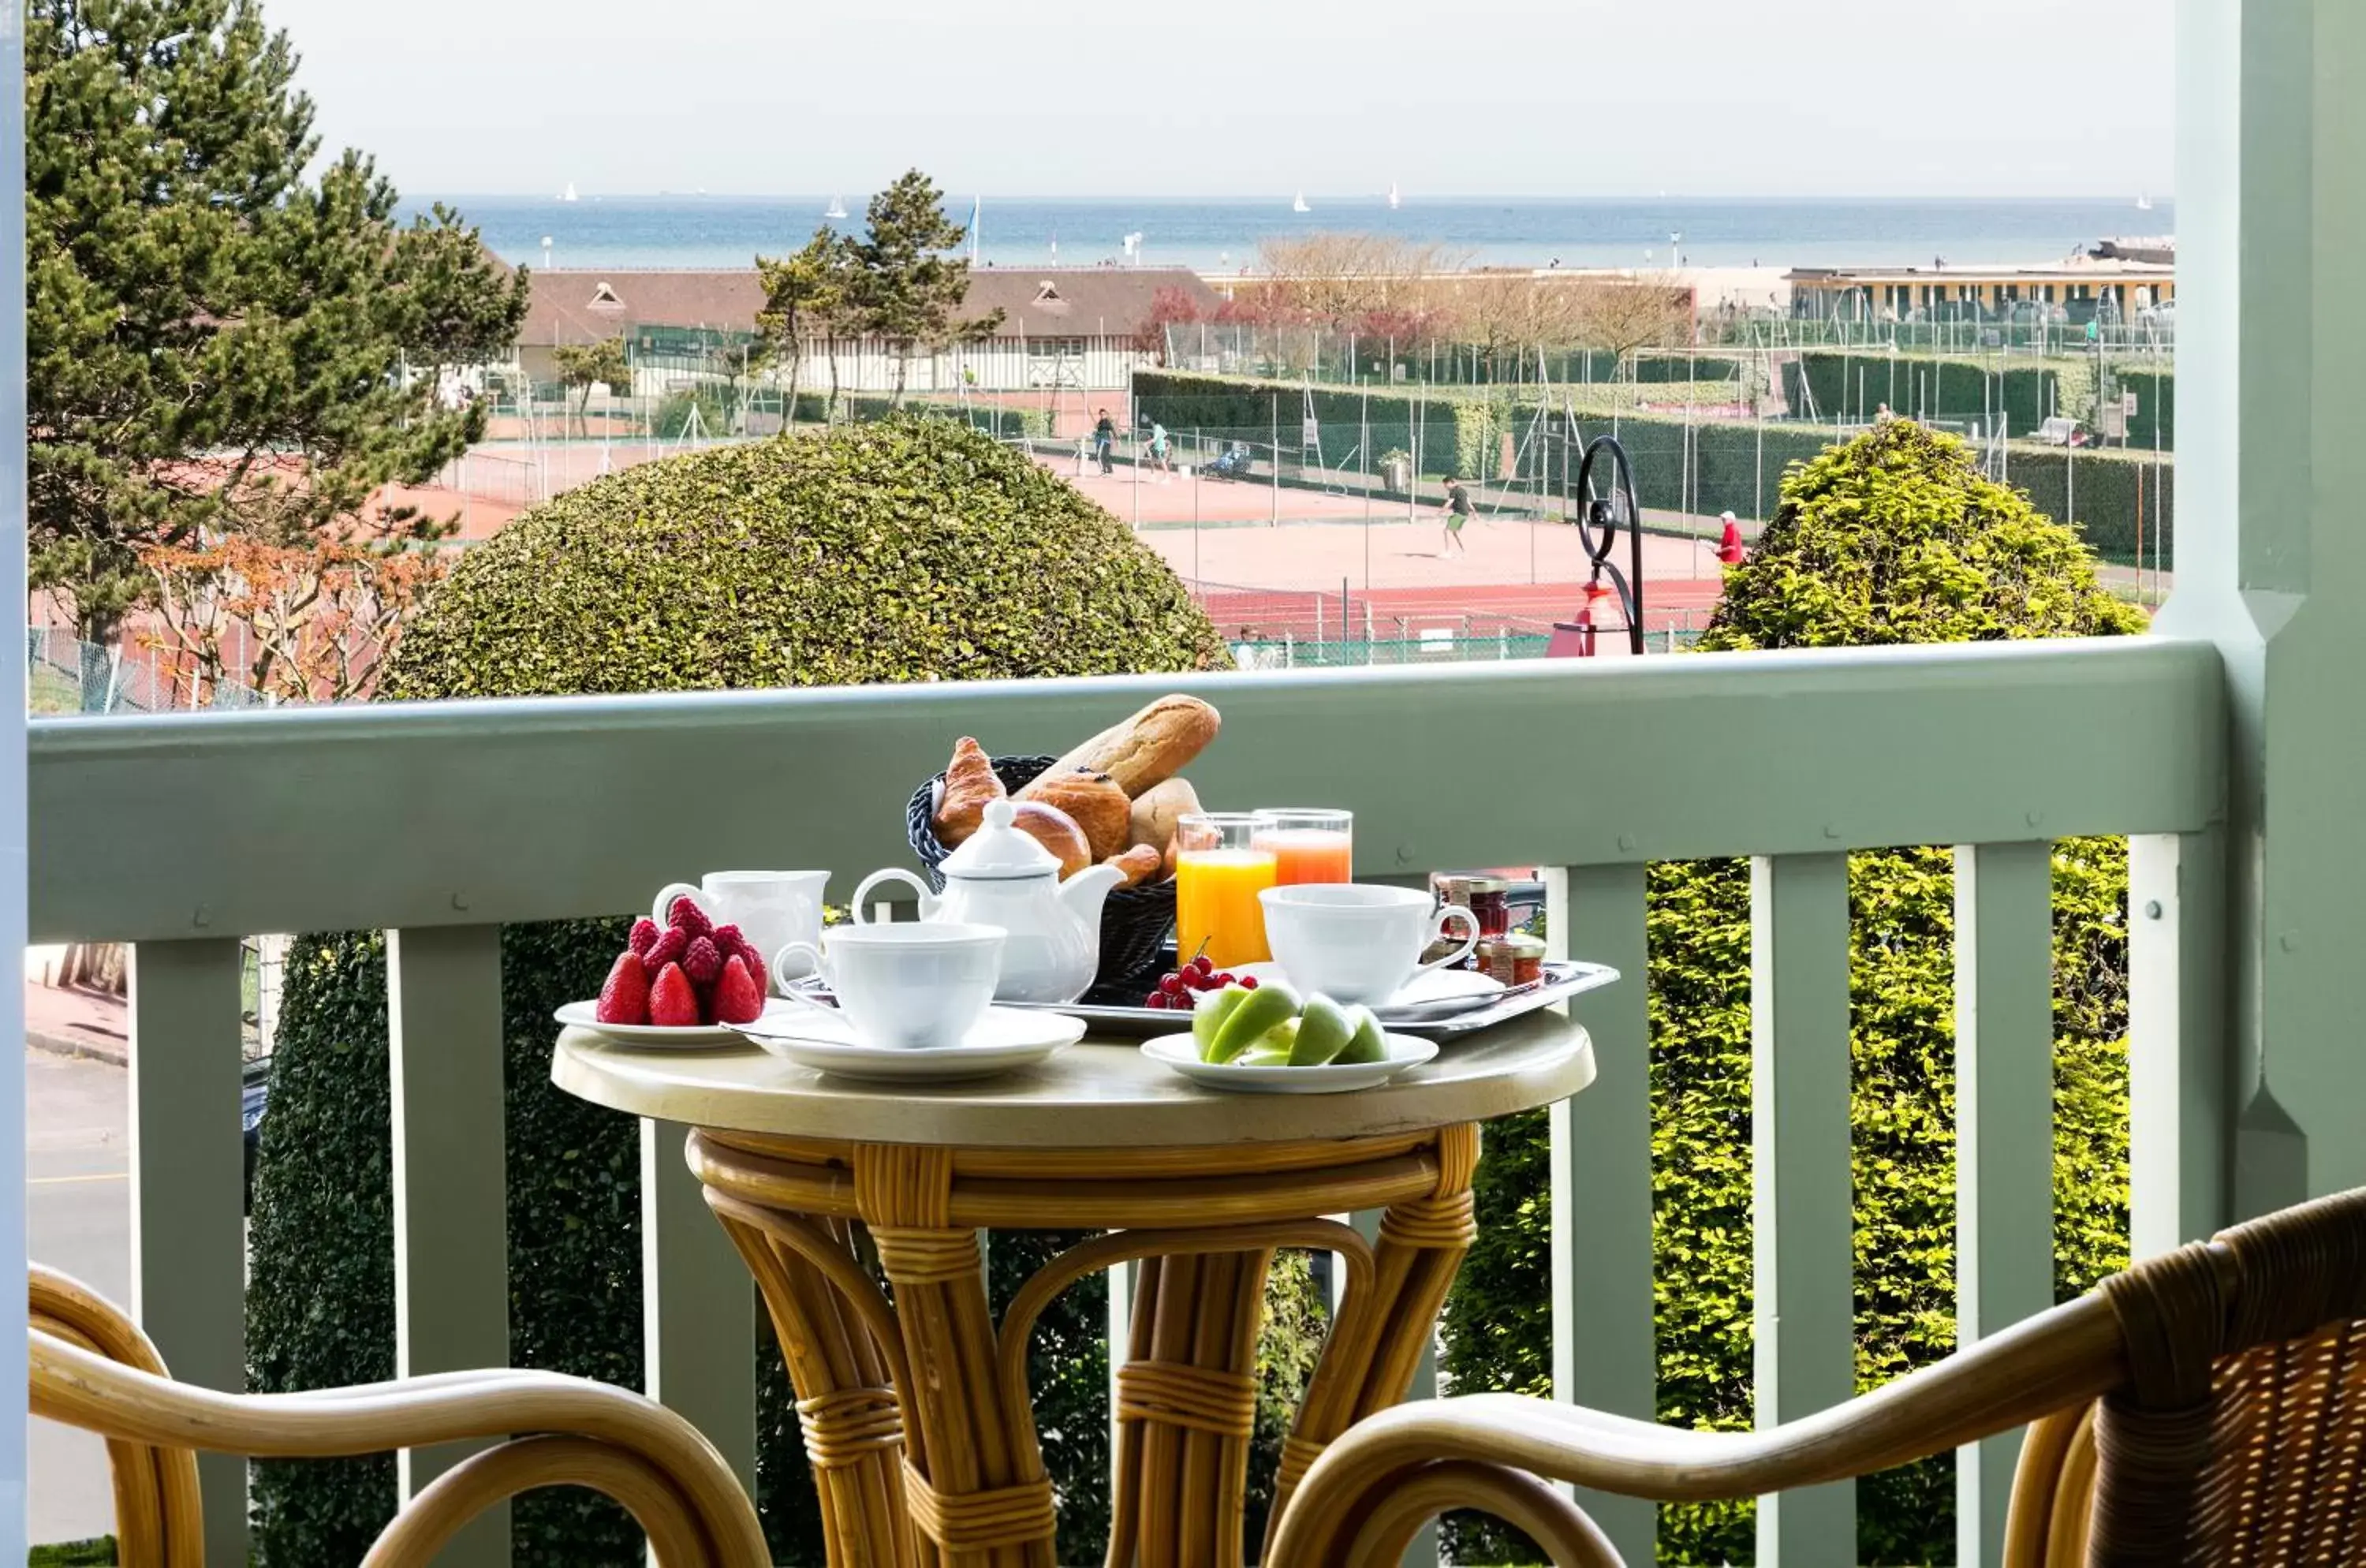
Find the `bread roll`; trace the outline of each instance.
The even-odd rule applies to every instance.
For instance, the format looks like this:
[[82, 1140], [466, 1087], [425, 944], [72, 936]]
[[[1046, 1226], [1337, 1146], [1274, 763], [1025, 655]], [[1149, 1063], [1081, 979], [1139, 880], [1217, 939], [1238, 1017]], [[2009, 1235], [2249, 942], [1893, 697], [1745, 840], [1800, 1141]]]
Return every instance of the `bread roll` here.
[[1196, 698], [1177, 694], [1162, 697], [1120, 725], [1101, 733], [1056, 761], [1045, 774], [1047, 778], [1080, 771], [1108, 773], [1133, 799], [1176, 775], [1216, 736], [1221, 723], [1217, 709]]
[[1077, 772], [1056, 777], [1048, 772], [1020, 790], [1020, 799], [1040, 801], [1067, 813], [1084, 831], [1096, 861], [1110, 858], [1128, 847], [1132, 804], [1123, 790], [1108, 775]]
[[1019, 802], [1014, 805], [1013, 826], [1036, 839], [1059, 860], [1061, 880], [1095, 863], [1083, 829], [1064, 810], [1038, 802]]
[[947, 770], [932, 823], [939, 842], [951, 849], [966, 840], [981, 825], [984, 807], [990, 801], [1005, 797], [1006, 791], [982, 748], [975, 739], [964, 737], [959, 739]]
[[1154, 847], [1161, 853], [1164, 874], [1172, 875], [1175, 870], [1175, 842], [1177, 825], [1184, 815], [1200, 812], [1201, 807], [1192, 785], [1187, 779], [1174, 778], [1156, 785], [1133, 801], [1129, 818], [1128, 835], [1131, 845]]
[[1163, 857], [1158, 850], [1150, 845], [1135, 845], [1126, 850], [1123, 853], [1108, 858], [1105, 863], [1116, 866], [1124, 875], [1119, 886], [1128, 887], [1138, 886], [1162, 880]]

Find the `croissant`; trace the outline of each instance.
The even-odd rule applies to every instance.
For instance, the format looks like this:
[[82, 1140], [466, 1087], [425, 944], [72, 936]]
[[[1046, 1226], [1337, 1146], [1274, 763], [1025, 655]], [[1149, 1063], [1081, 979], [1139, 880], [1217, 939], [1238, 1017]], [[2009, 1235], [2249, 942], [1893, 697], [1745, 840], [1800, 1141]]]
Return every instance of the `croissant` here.
[[958, 740], [947, 771], [932, 823], [939, 841], [949, 849], [964, 841], [981, 826], [985, 807], [993, 800], [1005, 798], [1007, 792], [977, 740], [964, 736]]

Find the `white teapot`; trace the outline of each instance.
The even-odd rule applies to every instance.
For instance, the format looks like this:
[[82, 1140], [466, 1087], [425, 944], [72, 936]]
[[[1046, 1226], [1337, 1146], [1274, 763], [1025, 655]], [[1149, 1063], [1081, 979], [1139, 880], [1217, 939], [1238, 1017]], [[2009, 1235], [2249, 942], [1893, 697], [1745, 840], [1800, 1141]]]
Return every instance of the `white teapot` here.
[[1107, 895], [1123, 877], [1115, 865], [1090, 865], [1061, 882], [1057, 859], [1035, 839], [1014, 827], [1012, 803], [998, 799], [986, 805], [983, 825], [941, 865], [946, 890], [934, 895], [918, 875], [900, 868], [884, 869], [864, 879], [854, 894], [854, 919], [864, 923], [873, 891], [883, 883], [901, 881], [918, 891], [922, 920], [996, 926], [1008, 932], [995, 998], [997, 1001], [1050, 1004], [1073, 1002], [1090, 987], [1099, 963], [1101, 914]]

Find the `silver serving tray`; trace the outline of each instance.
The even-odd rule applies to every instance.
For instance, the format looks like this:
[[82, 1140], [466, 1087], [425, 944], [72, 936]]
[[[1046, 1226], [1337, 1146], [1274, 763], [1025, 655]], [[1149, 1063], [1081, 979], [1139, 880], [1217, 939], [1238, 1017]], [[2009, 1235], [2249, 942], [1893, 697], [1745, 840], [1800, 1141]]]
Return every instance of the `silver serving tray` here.
[[[1538, 981], [1483, 996], [1447, 999], [1415, 1008], [1375, 1010], [1386, 1031], [1444, 1042], [1482, 1031], [1583, 993], [1603, 987], [1621, 978], [1616, 968], [1595, 964], [1548, 960]], [[1147, 1038], [1177, 1032], [1178, 1013], [1139, 1006], [1082, 1000], [1066, 1004], [997, 1004], [1059, 1012], [1083, 1020], [1094, 1034]], [[800, 982], [798, 989], [818, 1000], [831, 1001], [828, 989], [816, 979]]]

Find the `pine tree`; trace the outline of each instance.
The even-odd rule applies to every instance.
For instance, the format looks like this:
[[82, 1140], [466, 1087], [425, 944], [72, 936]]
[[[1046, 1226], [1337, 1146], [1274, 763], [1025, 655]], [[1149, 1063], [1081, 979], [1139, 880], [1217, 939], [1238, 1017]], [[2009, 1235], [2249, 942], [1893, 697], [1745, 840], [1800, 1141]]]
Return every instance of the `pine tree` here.
[[895, 400], [902, 400], [909, 360], [915, 351], [989, 338], [1004, 318], [999, 308], [983, 318], [957, 318], [968, 290], [969, 263], [945, 254], [960, 245], [966, 231], [943, 215], [941, 191], [927, 175], [914, 168], [871, 199], [866, 216], [867, 233], [850, 242], [851, 273], [848, 301], [852, 322], [862, 333], [888, 341], [897, 352]]
[[332, 531], [380, 539], [433, 536], [443, 526], [409, 512], [372, 510], [368, 499], [388, 481], [422, 481], [481, 432], [482, 412], [434, 407], [434, 376], [404, 377], [407, 359], [429, 367], [482, 357], [513, 341], [526, 305], [524, 276], [504, 276], [453, 214], [399, 229], [396, 193], [366, 156], [349, 150], [308, 179], [317, 148], [311, 100], [292, 86], [298, 60], [285, 34], [267, 30], [254, 0], [32, 0], [26, 16], [28, 479], [31, 581], [68, 604], [84, 637], [105, 641], [151, 583], [138, 551], [232, 532], [292, 544]]

